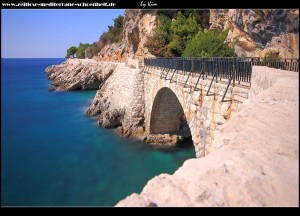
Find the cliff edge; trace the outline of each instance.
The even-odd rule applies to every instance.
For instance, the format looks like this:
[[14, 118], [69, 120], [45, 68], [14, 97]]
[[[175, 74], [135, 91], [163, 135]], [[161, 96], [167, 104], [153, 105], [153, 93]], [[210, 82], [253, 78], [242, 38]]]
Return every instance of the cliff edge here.
[[61, 64], [55, 65], [50, 66], [46, 68], [45, 72], [48, 77], [48, 79], [52, 81], [50, 88], [50, 90], [54, 90], [55, 88], [61, 90], [81, 90], [98, 89], [113, 72], [117, 65], [116, 63], [102, 62], [100, 63], [93, 59], [68, 59]]

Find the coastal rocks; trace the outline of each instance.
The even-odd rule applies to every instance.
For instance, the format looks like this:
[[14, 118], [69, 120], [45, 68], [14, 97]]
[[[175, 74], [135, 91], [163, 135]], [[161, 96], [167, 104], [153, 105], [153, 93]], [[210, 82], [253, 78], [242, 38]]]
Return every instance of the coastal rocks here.
[[50, 88], [49, 86], [48, 91], [50, 91], [50, 92], [55, 90], [55, 86], [54, 85], [50, 85]]
[[115, 69], [117, 65], [114, 63], [100, 63], [95, 60], [91, 59], [68, 59], [63, 63], [58, 65], [54, 65], [47, 67], [45, 71], [48, 77], [52, 82], [51, 90], [55, 88], [62, 90], [78, 90], [99, 89], [99, 86], [102, 85], [105, 80], [112, 74]]
[[176, 146], [181, 143], [184, 139], [184, 137], [179, 135], [161, 134], [147, 134], [144, 139], [141, 140], [147, 143], [154, 144], [155, 146], [162, 147], [172, 147]]
[[128, 136], [143, 134], [143, 130], [141, 131], [144, 119], [144, 99], [143, 76], [143, 72], [138, 70], [127, 67], [123, 64], [119, 64], [112, 75], [110, 76], [97, 92], [95, 97], [87, 111], [86, 114], [92, 116], [98, 116], [98, 124], [107, 128], [117, 128], [123, 135]]

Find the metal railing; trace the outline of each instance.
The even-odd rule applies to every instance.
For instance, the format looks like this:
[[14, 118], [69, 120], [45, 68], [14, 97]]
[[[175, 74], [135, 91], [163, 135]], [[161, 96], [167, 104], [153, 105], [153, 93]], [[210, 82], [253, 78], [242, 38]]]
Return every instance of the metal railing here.
[[283, 59], [276, 61], [266, 61], [263, 59], [256, 57], [230, 58], [217, 57], [209, 58], [176, 58], [149, 58], [144, 59], [145, 73], [148, 68], [156, 68], [161, 70], [160, 78], [164, 78], [167, 79], [169, 72], [173, 73], [170, 80], [172, 81], [173, 76], [176, 72], [187, 76], [186, 80], [184, 83], [184, 87], [188, 86], [188, 81], [191, 74], [199, 74], [196, 84], [193, 89], [196, 90], [199, 81], [201, 77], [204, 79], [204, 76], [212, 76], [212, 78], [207, 94], [208, 95], [213, 82], [213, 81], [218, 82], [218, 80], [224, 78], [228, 80], [227, 88], [222, 99], [223, 102], [231, 82], [234, 87], [237, 81], [240, 85], [240, 82], [252, 83], [251, 82], [252, 65], [265, 66], [273, 68], [291, 71], [299, 72], [299, 59]]
[[299, 59], [284, 59], [280, 61], [265, 61], [262, 59], [255, 57], [231, 58], [221, 58], [216, 57], [212, 58], [162, 58], [144, 59], [144, 65], [150, 67], [155, 67], [164, 70], [167, 68], [172, 70], [176, 70], [185, 74], [190, 72], [197, 73], [208, 76], [213, 76], [216, 71], [216, 77], [230, 79], [233, 74], [234, 68], [236, 68], [235, 81], [249, 82], [250, 84], [251, 80], [252, 65], [267, 66], [273, 68], [292, 71], [299, 72]]

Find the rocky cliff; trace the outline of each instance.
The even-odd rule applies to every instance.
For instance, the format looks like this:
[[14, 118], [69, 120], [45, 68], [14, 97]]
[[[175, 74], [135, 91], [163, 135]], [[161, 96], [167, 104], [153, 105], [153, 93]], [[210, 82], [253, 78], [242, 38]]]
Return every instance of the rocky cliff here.
[[126, 10], [125, 13], [123, 31], [123, 38], [121, 42], [117, 43], [108, 44], [104, 46], [98, 54], [94, 58], [98, 60], [111, 61], [124, 61], [129, 58], [142, 59], [146, 57], [153, 57], [144, 46], [146, 42], [148, 37], [152, 34], [153, 29], [155, 28], [156, 10]]
[[47, 67], [45, 71], [48, 77], [52, 81], [52, 85], [49, 90], [52, 90], [56, 88], [60, 90], [79, 90], [98, 89], [104, 82], [112, 73], [116, 69], [116, 64], [104, 62], [100, 63], [92, 59], [68, 59], [63, 63], [58, 65], [54, 65]]
[[133, 133], [138, 133], [143, 131], [144, 109], [144, 105], [143, 96], [144, 92], [143, 83], [143, 76], [142, 71], [125, 66], [123, 63], [119, 63], [112, 74], [101, 88], [97, 92], [95, 97], [86, 113], [91, 116], [98, 116], [98, 124], [107, 128], [118, 128], [119, 132], [129, 137]]
[[210, 17], [211, 29], [230, 29], [227, 39], [225, 41], [228, 45], [235, 48], [235, 52], [240, 57], [244, 56], [255, 57], [263, 57], [267, 51], [271, 51], [278, 52], [282, 58], [299, 58], [299, 9], [266, 9], [262, 10], [258, 9], [219, 9], [217, 10], [210, 10]]
[[[266, 9], [262, 10], [258, 9], [212, 9], [210, 12], [209, 24], [210, 22], [210, 29], [230, 29], [227, 37], [225, 43], [234, 48], [238, 57], [264, 57], [268, 51], [279, 52], [281, 58], [299, 58], [299, 10], [295, 9]], [[128, 58], [142, 59], [146, 57], [154, 57], [144, 46], [148, 39], [153, 33], [156, 23], [157, 10], [126, 10], [124, 19], [123, 38], [121, 42], [104, 45], [101, 50], [95, 58], [99, 60], [112, 61], [124, 61]], [[170, 10], [168, 15], [176, 19], [176, 10]], [[205, 15], [198, 13], [200, 17]]]

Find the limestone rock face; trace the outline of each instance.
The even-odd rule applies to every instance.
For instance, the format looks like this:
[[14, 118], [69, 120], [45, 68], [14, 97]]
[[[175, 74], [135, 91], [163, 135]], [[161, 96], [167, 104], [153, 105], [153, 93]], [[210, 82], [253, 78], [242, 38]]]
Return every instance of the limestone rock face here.
[[153, 57], [144, 46], [149, 36], [152, 35], [153, 29], [155, 28], [156, 22], [155, 24], [157, 10], [146, 10], [148, 11], [140, 10], [126, 10], [125, 14], [125, 18], [124, 33], [123, 33], [126, 50], [125, 52], [128, 58], [132, 58], [141, 59], [149, 57]]
[[266, 9], [262, 10], [256, 9], [228, 9], [214, 10], [216, 9], [210, 11], [210, 17], [211, 29], [230, 29], [228, 36], [225, 42], [231, 46], [234, 47], [238, 56], [248, 56], [263, 57], [267, 51], [272, 51], [279, 52], [281, 57], [286, 58], [299, 58], [299, 40], [298, 36], [299, 32], [299, 9]]
[[131, 10], [126, 10], [125, 12], [123, 32], [123, 38], [121, 42], [117, 43], [108, 44], [102, 48], [102, 49], [94, 59], [100, 60], [109, 61], [124, 61], [129, 58], [142, 59], [148, 57], [153, 57], [144, 46], [146, 42], [148, 37], [152, 34], [154, 27], [155, 29], [156, 10], [141, 10], [133, 9]]
[[[228, 36], [225, 41], [229, 46], [234, 47], [238, 56], [253, 57], [263, 57], [267, 51], [272, 51], [279, 52], [282, 58], [299, 58], [299, 9], [266, 9], [262, 10], [258, 9], [212, 9], [210, 12], [210, 29], [230, 29]], [[122, 41], [118, 43], [108, 44], [104, 46], [101, 41], [97, 42], [104, 48], [94, 58], [99, 60], [112, 61], [124, 61], [129, 58], [140, 59], [150, 57], [154, 57], [144, 45], [150, 35], [151, 36], [156, 26], [156, 20], [157, 10], [147, 10], [129, 9], [125, 11], [123, 34]], [[170, 15], [175, 19], [177, 10], [169, 10]]]
[[54, 90], [54, 87], [61, 90], [76, 90], [99, 89], [100, 84], [101, 86], [105, 80], [111, 75], [116, 67], [116, 63], [97, 63], [97, 61], [92, 59], [68, 59], [63, 63], [58, 65], [54, 65], [47, 67], [45, 71], [48, 77], [52, 82], [51, 90]]
[[95, 57], [95, 59], [103, 61], [115, 61], [120, 62], [124, 61], [125, 55], [124, 57], [125, 49], [125, 44], [122, 40], [122, 42], [109, 44], [103, 47], [100, 52], [99, 52], [97, 57]]

